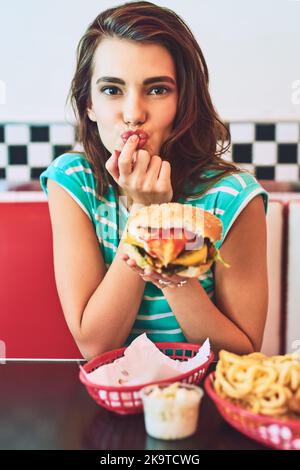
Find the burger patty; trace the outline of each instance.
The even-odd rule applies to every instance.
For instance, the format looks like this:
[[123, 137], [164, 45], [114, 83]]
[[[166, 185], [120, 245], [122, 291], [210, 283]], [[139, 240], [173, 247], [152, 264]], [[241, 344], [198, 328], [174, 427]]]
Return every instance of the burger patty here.
[[[135, 247], [141, 255], [142, 256], [154, 267], [162, 269], [162, 272], [167, 271], [171, 268], [174, 272], [183, 270], [181, 265], [169, 263], [167, 266], [163, 266], [162, 262], [157, 258], [155, 258], [151, 255], [145, 251], [145, 249], [141, 247], [136, 245]], [[208, 238], [205, 238], [204, 241], [208, 248], [208, 253], [207, 260], [209, 260], [213, 258], [215, 253], [215, 249], [214, 246]], [[178, 257], [184, 255], [185, 253], [189, 254], [191, 250], [186, 250], [184, 249], [178, 256]], [[198, 263], [193, 264], [195, 265], [191, 264], [191, 266], [198, 266]]]

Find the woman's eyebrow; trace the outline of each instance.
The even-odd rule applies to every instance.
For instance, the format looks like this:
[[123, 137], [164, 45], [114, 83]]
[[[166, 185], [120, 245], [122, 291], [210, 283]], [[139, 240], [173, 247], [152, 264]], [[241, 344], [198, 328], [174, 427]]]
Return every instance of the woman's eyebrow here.
[[[173, 83], [171, 84], [176, 85], [176, 83], [174, 79], [168, 76], [159, 76], [155, 77], [152, 77], [148, 78], [143, 81], [143, 85], [148, 85], [153, 83], [164, 82]], [[104, 82], [115, 83], [123, 85], [127, 84], [125, 82], [125, 81], [119, 78], [115, 77], [104, 76], [97, 79], [96, 84], [96, 85], [100, 82]]]

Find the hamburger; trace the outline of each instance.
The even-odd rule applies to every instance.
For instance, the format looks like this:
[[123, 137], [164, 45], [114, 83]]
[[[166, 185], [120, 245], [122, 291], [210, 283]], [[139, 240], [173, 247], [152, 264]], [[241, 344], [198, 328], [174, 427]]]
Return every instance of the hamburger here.
[[125, 231], [124, 253], [136, 261], [137, 265], [143, 269], [149, 266], [157, 273], [169, 276], [175, 274], [185, 277], [198, 277], [209, 269], [216, 260], [221, 261], [226, 267], [230, 266], [223, 261], [215, 244], [222, 237], [222, 224], [219, 218], [200, 208], [178, 203], [164, 203], [145, 206], [129, 217]]

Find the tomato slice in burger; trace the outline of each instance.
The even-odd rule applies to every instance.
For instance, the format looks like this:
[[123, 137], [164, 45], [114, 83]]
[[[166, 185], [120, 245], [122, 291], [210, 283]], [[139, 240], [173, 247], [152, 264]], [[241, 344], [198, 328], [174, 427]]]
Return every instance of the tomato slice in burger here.
[[151, 256], [157, 256], [162, 262], [165, 266], [169, 263], [176, 259], [177, 257], [183, 250], [187, 241], [183, 231], [174, 229], [170, 229], [166, 230], [160, 229], [159, 231], [155, 231], [151, 232], [151, 238], [147, 242], [147, 250]]

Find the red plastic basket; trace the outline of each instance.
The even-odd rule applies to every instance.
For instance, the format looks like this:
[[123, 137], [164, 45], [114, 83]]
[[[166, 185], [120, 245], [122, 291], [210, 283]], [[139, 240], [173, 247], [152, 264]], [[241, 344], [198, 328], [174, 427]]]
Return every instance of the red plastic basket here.
[[300, 421], [283, 418], [278, 418], [270, 417], [252, 412], [244, 409], [219, 396], [214, 389], [214, 384], [215, 372], [213, 372], [206, 377], [204, 385], [206, 392], [214, 402], [222, 417], [233, 427], [251, 439], [253, 439], [269, 447], [284, 450], [300, 450]]
[[[170, 379], [152, 382], [148, 382], [137, 386], [123, 386], [113, 387], [97, 385], [90, 382], [84, 372], [80, 369], [79, 377], [90, 395], [97, 403], [107, 409], [119, 414], [134, 414], [143, 412], [143, 406], [139, 391], [145, 386], [154, 383], [172, 383], [177, 381], [192, 384], [196, 384], [200, 383], [215, 355], [211, 350], [209, 358], [205, 363], [189, 372], [177, 376]], [[183, 361], [190, 359], [196, 355], [201, 345], [186, 343], [175, 343], [163, 342], [161, 343], [154, 343], [159, 350], [173, 359], [177, 359]], [[90, 361], [83, 366], [84, 371], [88, 374], [100, 366], [111, 363], [118, 358], [123, 357], [126, 346], [100, 355]]]

